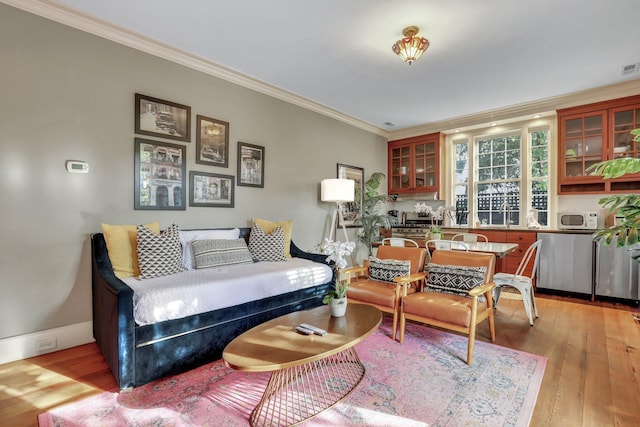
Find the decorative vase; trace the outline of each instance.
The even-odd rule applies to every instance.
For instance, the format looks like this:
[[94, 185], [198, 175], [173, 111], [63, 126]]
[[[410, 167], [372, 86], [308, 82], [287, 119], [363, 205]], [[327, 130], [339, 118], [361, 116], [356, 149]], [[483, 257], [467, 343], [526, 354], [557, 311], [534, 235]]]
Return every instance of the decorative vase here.
[[442, 234], [440, 233], [432, 233], [430, 234], [431, 240], [441, 240], [442, 236]]
[[347, 297], [342, 298], [335, 298], [329, 303], [331, 310], [331, 317], [341, 317], [345, 315], [347, 307]]

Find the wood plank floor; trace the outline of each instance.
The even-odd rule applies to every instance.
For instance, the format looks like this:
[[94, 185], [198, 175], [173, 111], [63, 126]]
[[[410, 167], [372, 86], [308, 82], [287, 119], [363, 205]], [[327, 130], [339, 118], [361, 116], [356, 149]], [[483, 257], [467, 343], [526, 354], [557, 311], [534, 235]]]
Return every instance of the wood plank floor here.
[[[585, 301], [539, 295], [537, 299], [540, 317], [533, 328], [529, 326], [520, 301], [502, 298], [496, 313], [497, 344], [547, 357], [548, 363], [530, 426], [640, 426], [640, 325], [630, 314], [639, 310], [631, 307], [607, 303], [592, 303]], [[70, 349], [11, 363], [0, 365], [0, 424], [10, 426], [37, 426], [37, 415], [51, 408], [105, 391], [117, 389], [116, 384], [96, 344], [88, 344]], [[482, 325], [478, 331], [478, 340], [488, 341], [488, 327]]]

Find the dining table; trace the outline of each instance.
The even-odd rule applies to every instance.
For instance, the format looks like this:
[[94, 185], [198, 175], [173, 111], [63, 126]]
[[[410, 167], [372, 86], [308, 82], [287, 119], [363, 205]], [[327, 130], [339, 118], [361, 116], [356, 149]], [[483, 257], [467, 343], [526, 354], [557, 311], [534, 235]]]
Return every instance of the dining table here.
[[[493, 253], [496, 257], [496, 266], [495, 271], [498, 272], [505, 271], [504, 258], [518, 249], [519, 245], [517, 243], [499, 242], [485, 242], [481, 241], [473, 242], [469, 242], [455, 241], [455, 244], [452, 244], [452, 250], [465, 250], [461, 244], [465, 245], [469, 252]], [[415, 241], [419, 247], [425, 247], [426, 242], [428, 241], [417, 239]], [[428, 250], [431, 252], [437, 250], [433, 241], [429, 241], [429, 245]], [[449, 240], [443, 240], [443, 242], [454, 242]]]

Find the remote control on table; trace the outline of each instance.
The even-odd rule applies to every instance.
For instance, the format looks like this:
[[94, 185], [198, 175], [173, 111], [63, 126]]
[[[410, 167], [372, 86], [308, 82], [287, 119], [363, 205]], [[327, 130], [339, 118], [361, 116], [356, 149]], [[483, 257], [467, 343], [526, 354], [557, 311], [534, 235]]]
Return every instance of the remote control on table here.
[[327, 334], [327, 331], [323, 329], [319, 328], [309, 324], [303, 323], [300, 326], [312, 331], [314, 334], [318, 335], [323, 336]]
[[302, 326], [297, 326], [296, 328], [295, 326], [295, 331], [301, 334], [306, 335], [310, 335], [314, 333], [311, 329], [306, 328]]

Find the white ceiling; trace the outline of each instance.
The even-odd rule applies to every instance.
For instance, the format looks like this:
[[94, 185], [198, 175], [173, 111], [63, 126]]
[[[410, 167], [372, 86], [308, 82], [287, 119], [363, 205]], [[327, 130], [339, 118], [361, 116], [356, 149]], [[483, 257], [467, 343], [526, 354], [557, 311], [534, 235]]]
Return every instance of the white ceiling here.
[[[640, 73], [622, 75], [622, 66], [640, 63], [640, 0], [272, 0], [69, 0], [45, 1], [1, 0], [7, 3], [68, 24], [75, 19], [75, 26], [118, 41], [122, 35], [139, 39], [136, 47], [152, 51], [186, 53], [189, 60], [202, 69], [200, 59], [214, 67], [221, 66], [220, 76], [233, 80], [234, 74], [249, 87], [276, 95], [288, 94], [299, 100], [299, 104], [334, 112], [381, 131], [393, 131], [552, 98], [640, 78]], [[407, 25], [417, 25], [432, 45], [413, 66], [405, 65], [390, 49]]]

